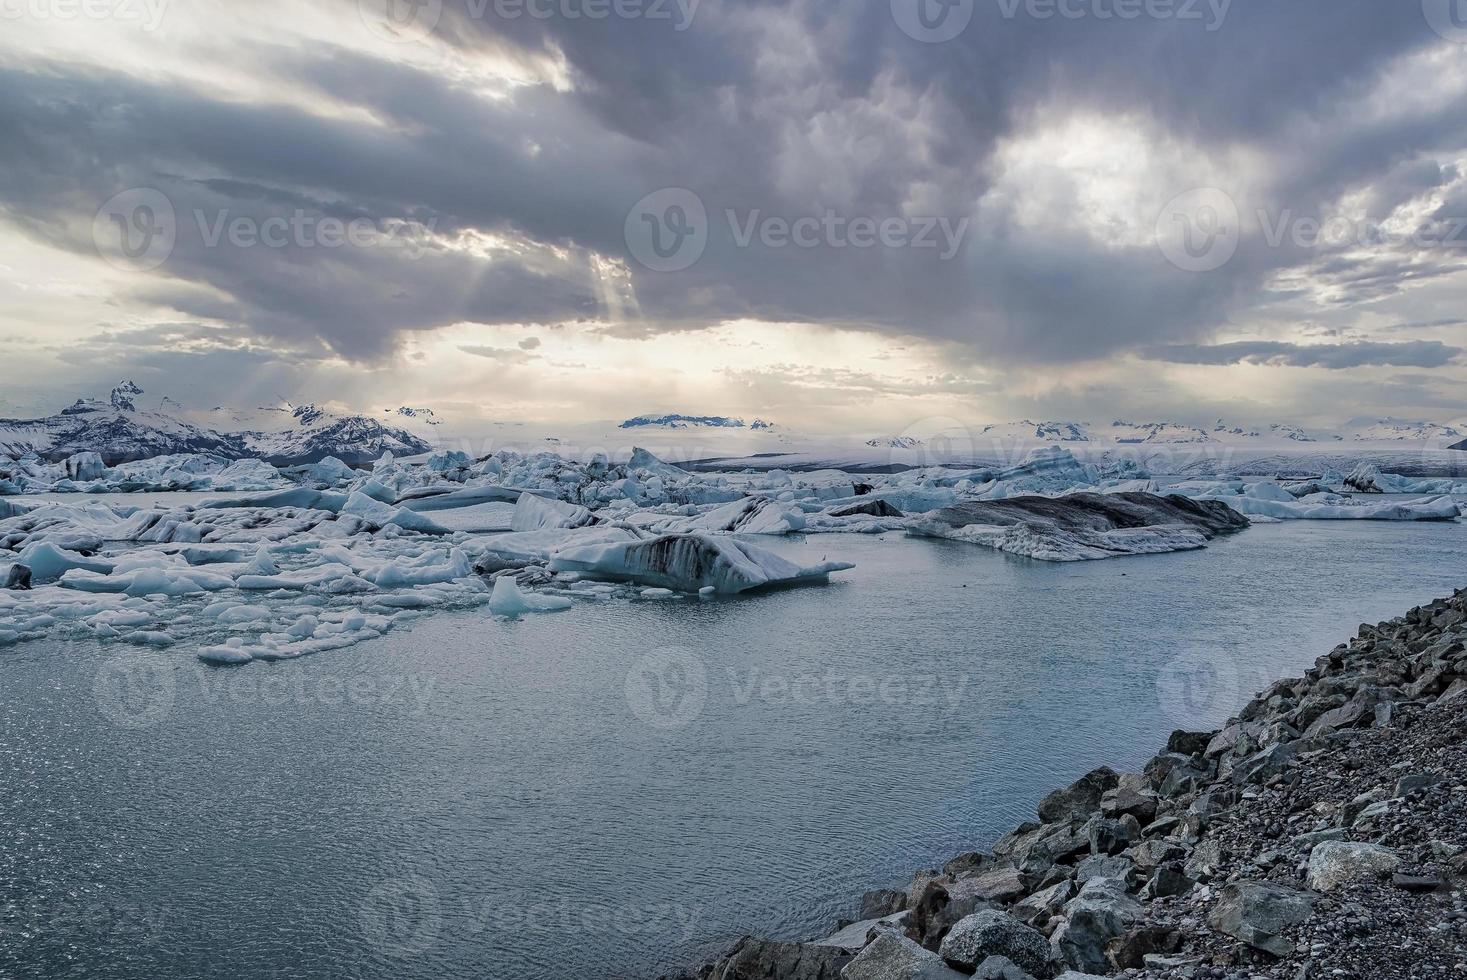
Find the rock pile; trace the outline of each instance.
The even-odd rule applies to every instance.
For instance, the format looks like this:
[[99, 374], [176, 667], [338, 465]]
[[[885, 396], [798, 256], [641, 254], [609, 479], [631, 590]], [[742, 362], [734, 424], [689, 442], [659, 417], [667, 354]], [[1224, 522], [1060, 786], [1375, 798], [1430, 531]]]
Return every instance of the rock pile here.
[[746, 937], [726, 958], [697, 972], [698, 980], [1048, 980], [1084, 980], [1085, 975], [1181, 980], [1467, 978], [1467, 904], [1461, 884], [1467, 869], [1467, 589], [1388, 622], [1360, 628], [1358, 637], [1323, 656], [1303, 678], [1278, 681], [1217, 732], [1176, 732], [1140, 774], [1097, 769], [1041, 801], [1036, 822], [1022, 824], [984, 853], [963, 854], [939, 870], [920, 872], [904, 891], [873, 891], [861, 900], [861, 918], [827, 940], [788, 944]]

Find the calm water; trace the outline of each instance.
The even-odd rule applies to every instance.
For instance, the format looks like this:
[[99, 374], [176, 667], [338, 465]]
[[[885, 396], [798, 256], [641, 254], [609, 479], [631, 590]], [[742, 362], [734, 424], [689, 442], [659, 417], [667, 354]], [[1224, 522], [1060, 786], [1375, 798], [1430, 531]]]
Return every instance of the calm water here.
[[866, 888], [905, 883], [913, 870], [989, 842], [1027, 815], [1045, 791], [1100, 763], [1138, 767], [1173, 726], [1217, 722], [1268, 680], [1298, 671], [1366, 621], [1376, 621], [1467, 583], [1467, 525], [1291, 524], [1259, 526], [1199, 553], [1067, 566], [1039, 564], [953, 543], [835, 536], [774, 544], [799, 557], [847, 556], [859, 566], [830, 586], [729, 601], [614, 602], [509, 624], [478, 613], [431, 615], [379, 641], [301, 661], [205, 671], [183, 650], [156, 652], [53, 642], [0, 650], [0, 977], [486, 977], [509, 980], [651, 977], [715, 953], [747, 930], [804, 938], [822, 933]]

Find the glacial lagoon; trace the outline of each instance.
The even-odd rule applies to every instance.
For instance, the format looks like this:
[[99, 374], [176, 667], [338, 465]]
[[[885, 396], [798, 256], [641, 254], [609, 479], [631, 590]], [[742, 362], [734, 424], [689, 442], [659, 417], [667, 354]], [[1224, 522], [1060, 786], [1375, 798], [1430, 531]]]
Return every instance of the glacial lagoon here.
[[553, 980], [654, 976], [715, 955], [747, 931], [801, 939], [824, 934], [864, 889], [903, 884], [914, 870], [991, 841], [1028, 815], [1044, 792], [1099, 764], [1138, 767], [1174, 727], [1216, 724], [1272, 678], [1299, 672], [1353, 630], [1459, 586], [1467, 525], [1348, 522], [1262, 524], [1196, 552], [1070, 565], [1046, 564], [961, 544], [888, 535], [771, 539], [761, 544], [804, 563], [837, 557], [857, 564], [827, 585], [723, 599], [616, 599], [511, 622], [481, 609], [431, 613], [376, 640], [296, 660], [216, 669], [188, 652], [44, 639], [0, 650], [0, 824], [0, 975], [142, 979], [161, 975], [377, 978], [479, 976]]

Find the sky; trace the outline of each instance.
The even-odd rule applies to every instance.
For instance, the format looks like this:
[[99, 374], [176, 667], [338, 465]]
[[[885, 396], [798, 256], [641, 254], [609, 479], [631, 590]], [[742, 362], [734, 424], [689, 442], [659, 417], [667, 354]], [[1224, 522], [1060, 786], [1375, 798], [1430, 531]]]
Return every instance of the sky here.
[[356, 412], [424, 405], [461, 426], [505, 420], [550, 425], [667, 412], [761, 417], [806, 432], [910, 432], [925, 419], [1130, 419], [1331, 425], [1362, 416], [1455, 420], [1467, 411], [1467, 0], [847, 0], [0, 0], [0, 416], [42, 415], [128, 379], [193, 408], [314, 402]]

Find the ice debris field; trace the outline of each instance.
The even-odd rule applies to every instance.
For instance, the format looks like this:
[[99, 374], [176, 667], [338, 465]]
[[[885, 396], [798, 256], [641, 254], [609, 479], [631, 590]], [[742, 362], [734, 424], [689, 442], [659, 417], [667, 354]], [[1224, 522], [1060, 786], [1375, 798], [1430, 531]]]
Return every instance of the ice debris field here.
[[[333, 459], [283, 470], [258, 460], [229, 461], [206, 455], [175, 455], [109, 467], [93, 452], [55, 462], [0, 459], [0, 646], [55, 635], [188, 650], [207, 663], [232, 664], [292, 658], [360, 643], [434, 610], [484, 607], [490, 615], [510, 617], [567, 610], [579, 603], [703, 600], [773, 587], [820, 583], [851, 565], [837, 561], [799, 566], [758, 543], [773, 535], [894, 532], [963, 541], [1041, 560], [1074, 561], [1201, 548], [1215, 536], [1273, 520], [1457, 520], [1466, 485], [1383, 474], [1371, 466], [1305, 483], [1226, 479], [1167, 483], [1128, 463], [1103, 470], [1049, 446], [1008, 467], [980, 470], [931, 468], [859, 478], [843, 471], [692, 474], [639, 449], [624, 463], [505, 451], [477, 460], [453, 451], [400, 460], [387, 453], [367, 471]], [[135, 506], [85, 495], [170, 490], [213, 492], [183, 505]], [[67, 496], [37, 501], [41, 492]]]

